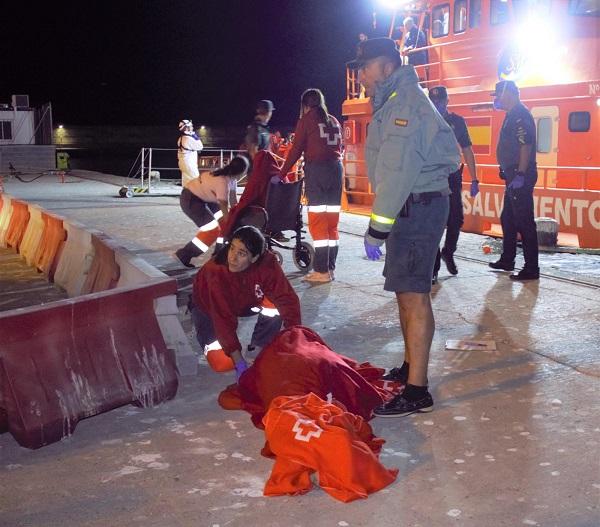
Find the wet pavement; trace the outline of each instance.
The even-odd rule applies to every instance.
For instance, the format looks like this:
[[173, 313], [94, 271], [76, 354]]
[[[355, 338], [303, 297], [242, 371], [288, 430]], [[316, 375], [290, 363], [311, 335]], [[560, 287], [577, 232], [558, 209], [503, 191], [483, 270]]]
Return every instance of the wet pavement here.
[[[485, 237], [463, 233], [460, 241], [457, 277], [442, 272], [432, 295], [437, 328], [433, 343], [429, 376], [435, 403], [434, 412], [395, 419], [374, 419], [371, 423], [376, 434], [387, 441], [380, 461], [401, 471], [395, 483], [365, 500], [342, 505], [317, 488], [304, 496], [264, 498], [261, 490], [274, 464], [259, 454], [265, 438], [245, 413], [223, 411], [215, 401], [220, 390], [234, 380], [232, 374], [215, 374], [201, 360], [196, 377], [184, 377], [176, 399], [155, 408], [124, 407], [80, 422], [71, 438], [33, 452], [19, 447], [9, 434], [0, 435], [0, 526], [319, 526], [516, 526], [523, 525], [596, 527], [600, 522], [600, 255], [542, 255], [542, 280], [523, 284], [510, 282], [506, 274], [489, 271], [486, 262], [498, 256], [481, 253]], [[343, 214], [341, 246], [335, 283], [311, 286], [302, 282], [287, 253], [283, 265], [302, 302], [303, 323], [315, 329], [333, 349], [356, 359], [387, 367], [398, 365], [403, 347], [394, 295], [383, 291], [382, 264], [364, 259], [361, 238], [367, 218]], [[65, 185], [44, 177], [35, 184], [6, 181], [6, 192], [105, 232], [170, 275], [181, 269], [169, 254], [189, 239], [195, 230], [173, 197], [116, 198], [117, 186], [69, 176]], [[462, 338], [495, 340], [497, 351], [447, 351], [445, 340]], [[246, 342], [251, 325], [243, 323]]]

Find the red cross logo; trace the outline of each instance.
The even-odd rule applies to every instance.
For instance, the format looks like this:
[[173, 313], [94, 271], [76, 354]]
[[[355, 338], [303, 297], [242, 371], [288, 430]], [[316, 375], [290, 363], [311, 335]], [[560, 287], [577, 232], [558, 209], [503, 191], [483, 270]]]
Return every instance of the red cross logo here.
[[338, 126], [328, 126], [324, 123], [319, 123], [319, 129], [320, 137], [326, 139], [327, 145], [336, 146], [341, 140], [341, 134], [340, 130]]
[[294, 432], [296, 432], [295, 439], [299, 441], [309, 442], [312, 437], [319, 438], [323, 430], [312, 420], [298, 418], [295, 423], [292, 430]]

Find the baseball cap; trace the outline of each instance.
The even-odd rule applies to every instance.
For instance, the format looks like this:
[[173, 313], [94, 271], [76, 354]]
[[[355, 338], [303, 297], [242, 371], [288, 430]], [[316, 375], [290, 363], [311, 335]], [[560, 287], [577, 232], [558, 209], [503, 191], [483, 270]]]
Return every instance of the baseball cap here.
[[431, 88], [430, 87], [428, 95], [431, 101], [438, 101], [447, 99], [448, 97], [447, 91], [445, 86], [436, 86]]
[[261, 100], [257, 103], [256, 107], [256, 111], [259, 112], [271, 112], [275, 110], [275, 108], [272, 101], [270, 100]]
[[363, 67], [367, 61], [380, 57], [387, 57], [395, 59], [399, 59], [399, 51], [395, 41], [389, 38], [383, 37], [381, 38], [374, 38], [359, 42], [357, 47], [355, 60], [345, 63], [349, 68], [356, 69]]
[[501, 81], [495, 84], [495, 91], [489, 94], [494, 97], [499, 96], [508, 91], [518, 95], [519, 93], [519, 89], [514, 81], [506, 80], [508, 81]]

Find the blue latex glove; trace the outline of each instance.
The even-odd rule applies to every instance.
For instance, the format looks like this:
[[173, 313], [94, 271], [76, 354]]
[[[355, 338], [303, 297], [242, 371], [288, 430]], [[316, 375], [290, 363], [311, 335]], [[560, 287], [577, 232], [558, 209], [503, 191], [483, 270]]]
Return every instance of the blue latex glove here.
[[245, 360], [243, 359], [242, 359], [235, 364], [236, 377], [236, 381], [238, 381], [238, 383], [241, 376], [249, 367], [249, 366]]
[[365, 252], [368, 259], [371, 260], [376, 261], [380, 259], [382, 255], [382, 250], [381, 252], [380, 246], [373, 243], [368, 239], [371, 238], [367, 235], [365, 235], [364, 242]]
[[508, 188], [512, 190], [516, 190], [521, 188], [524, 186], [525, 182], [525, 175], [521, 172], [516, 172], [515, 176], [511, 182], [509, 183]]
[[479, 184], [478, 180], [474, 180], [471, 182], [470, 191], [470, 196], [473, 197], [477, 196], [477, 195], [479, 192]]

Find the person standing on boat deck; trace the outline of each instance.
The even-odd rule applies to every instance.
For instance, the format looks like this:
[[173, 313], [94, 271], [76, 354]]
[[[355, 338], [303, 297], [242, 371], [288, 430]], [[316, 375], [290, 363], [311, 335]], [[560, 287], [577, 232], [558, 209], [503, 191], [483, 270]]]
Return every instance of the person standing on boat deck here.
[[428, 62], [428, 50], [414, 51], [418, 48], [426, 47], [427, 43], [425, 35], [415, 24], [413, 19], [410, 17], [406, 17], [403, 22], [404, 30], [404, 43], [403, 52], [406, 53], [412, 50], [412, 53], [408, 53], [408, 63], [415, 66], [429, 63]]
[[[443, 250], [438, 250], [432, 280], [436, 284], [442, 258], [449, 273], [453, 275], [459, 274], [453, 255], [456, 250], [461, 227], [464, 221], [462, 201], [462, 175], [465, 164], [461, 164], [458, 170], [449, 175], [449, 184], [451, 192], [449, 200], [450, 205]], [[468, 167], [471, 179], [470, 194], [474, 198], [479, 192], [475, 159], [469, 134], [464, 118], [447, 110], [449, 100], [446, 88], [442, 86], [436, 86], [429, 89], [429, 97], [436, 108], [453, 130], [465, 161]]]
[[375, 194], [369, 226], [364, 239], [365, 252], [370, 260], [378, 260], [382, 255], [380, 247], [386, 242], [386, 258], [383, 273], [385, 277], [384, 290], [395, 292], [405, 347], [405, 359], [401, 367], [392, 369], [384, 378], [396, 380], [406, 384], [405, 390], [388, 402], [374, 410], [375, 416], [394, 417], [433, 410], [433, 400], [428, 390], [428, 361], [435, 325], [430, 296], [432, 275], [436, 254], [448, 216], [448, 175], [456, 170], [460, 157], [458, 145], [451, 129], [422, 90], [414, 66], [403, 66], [396, 43], [390, 38], [369, 39], [358, 46], [356, 59], [347, 65], [358, 70], [358, 81], [364, 86], [374, 109], [368, 132], [365, 153], [368, 177]]
[[536, 147], [536, 125], [531, 113], [521, 102], [519, 89], [513, 81], [501, 81], [496, 84], [493, 94], [495, 107], [506, 112], [498, 141], [496, 154], [500, 169], [500, 177], [506, 184], [501, 220], [503, 235], [503, 249], [499, 260], [488, 264], [493, 269], [510, 271], [514, 269], [517, 244], [517, 234], [521, 235], [525, 265], [519, 273], [513, 274], [509, 278], [519, 281], [539, 279], [538, 248], [537, 232], [534, 215], [533, 190], [537, 180]]
[[269, 150], [271, 142], [270, 140], [271, 136], [270, 130], [268, 124], [275, 108], [271, 100], [259, 100], [256, 106], [256, 114], [253, 122], [247, 127], [245, 141], [246, 147], [252, 159], [259, 150]]
[[323, 94], [320, 90], [312, 88], [302, 93], [301, 102], [300, 118], [296, 127], [294, 143], [281, 169], [280, 176], [285, 177], [304, 152], [305, 187], [308, 203], [308, 225], [315, 249], [314, 271], [303, 279], [310, 282], [329, 282], [334, 279], [334, 273], [339, 245], [338, 227], [342, 188], [342, 137], [340, 124], [336, 118], [328, 113]]
[[219, 221], [225, 222], [231, 207], [235, 204], [237, 180], [247, 173], [249, 162], [244, 156], [235, 156], [226, 167], [212, 171], [203, 171], [198, 177], [185, 180], [180, 200], [180, 204], [183, 211], [200, 229], [194, 238], [183, 247], [177, 250], [175, 254], [182, 264], [190, 268], [195, 266], [191, 262], [192, 258], [200, 256], [205, 253], [221, 233]]

